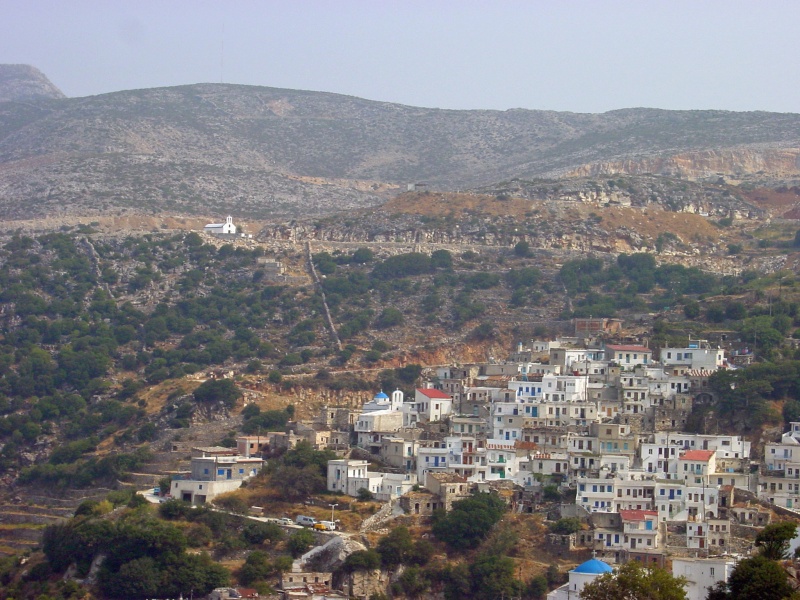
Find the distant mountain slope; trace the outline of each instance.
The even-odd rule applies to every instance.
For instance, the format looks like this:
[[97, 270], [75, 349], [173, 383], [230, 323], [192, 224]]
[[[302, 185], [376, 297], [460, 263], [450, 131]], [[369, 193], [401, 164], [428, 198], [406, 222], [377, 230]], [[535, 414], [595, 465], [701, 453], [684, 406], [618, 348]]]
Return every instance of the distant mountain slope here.
[[202, 84], [120, 92], [93, 97], [0, 104], [0, 217], [40, 216], [60, 211], [87, 212], [125, 208], [137, 210], [195, 212], [229, 212], [250, 216], [322, 214], [343, 209], [375, 205], [385, 200], [392, 188], [421, 180], [444, 189], [461, 189], [508, 179], [615, 173], [662, 173], [683, 177], [741, 177], [751, 173], [784, 177], [800, 176], [800, 114], [629, 109], [600, 114], [581, 114], [531, 110], [463, 111], [417, 108], [327, 93], [232, 85]]
[[15, 64], [0, 64], [0, 102], [13, 101], [26, 101], [34, 99], [58, 99], [66, 96], [42, 73], [37, 69], [29, 65]]

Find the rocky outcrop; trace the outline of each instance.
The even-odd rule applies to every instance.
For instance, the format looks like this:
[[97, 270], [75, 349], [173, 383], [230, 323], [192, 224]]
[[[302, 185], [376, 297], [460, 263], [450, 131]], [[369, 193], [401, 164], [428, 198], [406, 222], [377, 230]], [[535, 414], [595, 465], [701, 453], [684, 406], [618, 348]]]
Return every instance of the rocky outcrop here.
[[733, 149], [707, 150], [663, 156], [639, 157], [624, 160], [590, 163], [571, 170], [566, 175], [570, 177], [594, 177], [604, 175], [639, 175], [652, 174], [696, 180], [707, 180], [721, 177], [738, 180], [754, 174], [763, 177], [789, 178], [800, 176], [800, 148], [735, 148]]
[[64, 94], [48, 80], [46, 76], [33, 66], [21, 64], [0, 64], [0, 102], [23, 102], [42, 99], [58, 99], [65, 98]]
[[321, 572], [333, 572], [341, 568], [348, 555], [356, 551], [366, 550], [365, 546], [352, 538], [342, 535], [330, 535], [330, 539], [323, 544], [313, 548], [294, 562], [293, 571], [298, 572], [310, 570]]

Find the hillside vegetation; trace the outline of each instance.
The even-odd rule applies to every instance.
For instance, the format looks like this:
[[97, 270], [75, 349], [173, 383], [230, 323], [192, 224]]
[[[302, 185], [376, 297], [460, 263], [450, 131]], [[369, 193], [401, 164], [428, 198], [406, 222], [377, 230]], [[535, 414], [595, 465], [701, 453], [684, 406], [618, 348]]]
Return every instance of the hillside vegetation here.
[[[795, 358], [784, 342], [800, 323], [796, 275], [783, 271], [765, 278], [750, 270], [738, 276], [722, 276], [657, 259], [650, 253], [621, 254], [616, 260], [564, 256], [559, 265], [545, 262], [522, 241], [510, 249], [389, 253], [377, 253], [366, 247], [343, 252], [316, 252], [311, 258], [322, 278], [320, 284], [271, 282], [259, 263], [269, 246], [209, 244], [197, 233], [168, 233], [121, 237], [102, 235], [85, 226], [76, 231], [8, 238], [0, 255], [2, 319], [0, 412], [0, 466], [4, 480], [78, 486], [113, 482], [150, 459], [146, 445], [163, 427], [182, 428], [197, 411], [226, 411], [235, 406], [237, 396], [220, 389], [207, 393], [190, 376], [225, 366], [279, 383], [282, 377], [299, 371], [327, 373], [316, 385], [369, 389], [369, 384], [330, 378], [330, 371], [403, 366], [417, 353], [497, 347], [492, 353], [505, 352], [513, 340], [555, 332], [566, 319], [583, 316], [622, 316], [650, 312], [662, 318], [653, 345], [668, 340], [678, 321], [688, 334], [702, 337], [719, 326], [735, 331], [745, 345], [757, 335], [760, 355], [769, 359]], [[306, 256], [285, 251], [277, 256], [302, 273]], [[412, 386], [419, 371], [403, 382], [385, 374], [385, 386]], [[164, 398], [148, 391], [171, 381]], [[323, 292], [332, 318], [324, 319]]]

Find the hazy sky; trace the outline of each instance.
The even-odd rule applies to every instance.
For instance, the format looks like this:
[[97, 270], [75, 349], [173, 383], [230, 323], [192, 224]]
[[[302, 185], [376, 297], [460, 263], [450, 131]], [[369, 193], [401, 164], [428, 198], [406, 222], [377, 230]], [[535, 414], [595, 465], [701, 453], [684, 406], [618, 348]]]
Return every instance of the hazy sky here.
[[252, 1], [230, 0], [0, 0], [0, 63], [28, 63], [40, 68], [67, 96], [84, 96], [128, 89], [220, 81], [245, 84], [327, 91], [425, 107], [506, 109], [514, 107], [592, 112], [639, 106], [678, 109], [763, 110], [800, 113], [800, 0], [666, 0], [494, 0], [483, 2], [464, 0], [268, 0]]

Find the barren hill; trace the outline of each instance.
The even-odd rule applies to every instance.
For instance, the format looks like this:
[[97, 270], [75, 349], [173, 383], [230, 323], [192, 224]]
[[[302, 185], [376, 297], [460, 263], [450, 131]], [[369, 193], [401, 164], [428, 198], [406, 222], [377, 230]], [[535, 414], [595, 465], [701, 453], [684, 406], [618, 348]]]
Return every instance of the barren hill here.
[[321, 214], [381, 204], [398, 187], [422, 180], [441, 190], [464, 189], [516, 178], [591, 176], [613, 173], [652, 173], [693, 179], [784, 178], [800, 177], [800, 115], [759, 112], [620, 110], [598, 115], [515, 109], [506, 111], [459, 111], [411, 107], [327, 93], [221, 84], [202, 84], [179, 87], [126, 91], [85, 98], [62, 98], [0, 103], [0, 216], [15, 218], [79, 212], [85, 214], [121, 209], [138, 211], [198, 213], [227, 212], [250, 217]]
[[60, 99], [66, 96], [42, 73], [37, 69], [29, 65], [15, 64], [0, 64], [0, 103], [9, 101], [20, 102], [36, 99]]

